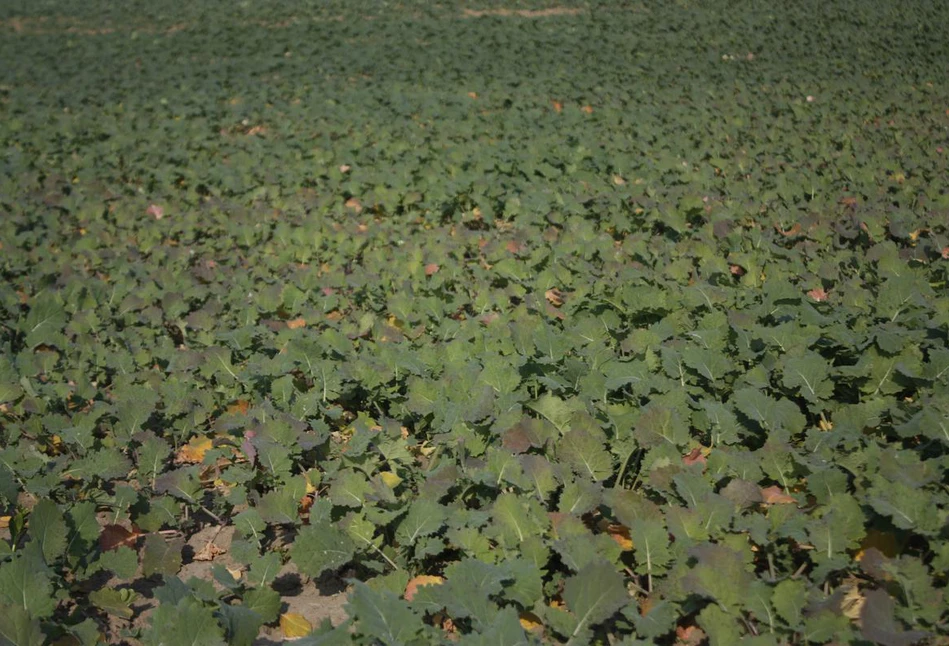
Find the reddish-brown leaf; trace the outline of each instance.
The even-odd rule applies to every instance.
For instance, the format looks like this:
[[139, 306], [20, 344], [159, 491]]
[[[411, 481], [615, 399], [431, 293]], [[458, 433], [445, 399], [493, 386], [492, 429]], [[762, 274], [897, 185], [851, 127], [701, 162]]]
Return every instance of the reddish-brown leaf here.
[[696, 447], [688, 454], [683, 457], [683, 463], [688, 466], [698, 463], [705, 465], [707, 462], [707, 458], [700, 448]]
[[821, 287], [810, 290], [806, 294], [813, 300], [817, 302], [822, 302], [828, 299], [829, 294]]
[[110, 551], [122, 546], [134, 548], [138, 538], [142, 533], [135, 530], [130, 530], [120, 525], [112, 524], [103, 526], [99, 539], [99, 546], [104, 551]]

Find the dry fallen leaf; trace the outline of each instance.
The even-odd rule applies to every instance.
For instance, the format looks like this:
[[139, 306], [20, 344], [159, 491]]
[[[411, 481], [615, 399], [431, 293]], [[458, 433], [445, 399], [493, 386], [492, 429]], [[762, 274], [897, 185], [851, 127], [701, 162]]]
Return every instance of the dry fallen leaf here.
[[476, 99], [478, 98], [478, 94], [477, 93], [472, 91], [467, 93], [467, 96], [472, 99]]
[[563, 108], [563, 104], [559, 101], [554, 100], [551, 102], [555, 112], [560, 113], [562, 112]]
[[564, 295], [558, 288], [552, 288], [545, 291], [545, 297], [548, 302], [552, 305], [556, 307], [560, 307], [564, 302]]
[[859, 620], [861, 615], [861, 611], [866, 601], [865, 597], [859, 588], [855, 585], [852, 586], [845, 593], [843, 598], [840, 603], [841, 610], [844, 616], [853, 621]]
[[440, 270], [440, 266], [435, 263], [430, 263], [424, 266], [424, 272], [426, 276], [431, 276]]
[[8, 515], [6, 516], [0, 516], [0, 529], [5, 529], [9, 527], [10, 522], [12, 517]]
[[592, 114], [594, 110], [593, 110], [592, 106], [588, 105], [585, 105], [581, 107], [581, 111], [582, 111], [587, 114]]
[[775, 485], [765, 488], [761, 488], [760, 490], [764, 504], [784, 504], [797, 503], [796, 499], [784, 493], [783, 489], [780, 487]]
[[344, 206], [356, 212], [357, 214], [362, 212], [363, 208], [360, 201], [356, 197], [351, 197], [344, 202]]
[[212, 541], [208, 541], [203, 547], [194, 554], [193, 559], [195, 561], [211, 561], [218, 555], [226, 553], [227, 550], [219, 546]]
[[193, 464], [198, 464], [202, 462], [207, 451], [212, 448], [212, 440], [204, 436], [195, 436], [188, 443], [179, 448], [175, 458], [178, 463]]
[[288, 320], [286, 323], [287, 327], [292, 330], [301, 328], [306, 326], [306, 322], [304, 318], [300, 317], [299, 318]]
[[813, 300], [817, 302], [822, 302], [828, 299], [829, 294], [821, 287], [810, 290], [806, 294]]
[[150, 204], [146, 211], [147, 214], [153, 216], [157, 220], [163, 219], [164, 211], [162, 206], [154, 204]]
[[280, 628], [285, 638], [290, 639], [303, 637], [309, 634], [313, 628], [309, 621], [301, 615], [296, 613], [286, 613], [280, 615]]
[[409, 580], [405, 588], [404, 597], [407, 601], [412, 601], [419, 588], [424, 586], [433, 585], [441, 585], [444, 581], [443, 577], [431, 575], [419, 575]]

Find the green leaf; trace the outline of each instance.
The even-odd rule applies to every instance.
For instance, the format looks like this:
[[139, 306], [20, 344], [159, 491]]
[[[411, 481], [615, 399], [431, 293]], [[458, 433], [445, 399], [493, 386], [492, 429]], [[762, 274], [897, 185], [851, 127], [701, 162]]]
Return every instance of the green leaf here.
[[411, 641], [423, 631], [424, 627], [422, 620], [408, 605], [405, 601], [389, 591], [375, 591], [362, 582], [356, 581], [354, 585], [354, 591], [347, 606], [347, 612], [355, 619], [359, 633], [378, 641], [387, 646], [401, 646]]
[[49, 574], [38, 546], [32, 549], [28, 549], [15, 553], [14, 557], [0, 564], [0, 605], [19, 607], [34, 618], [44, 619], [53, 614], [57, 604], [53, 596], [53, 589]]
[[602, 433], [595, 434], [586, 428], [577, 428], [566, 433], [557, 445], [557, 453], [559, 458], [569, 465], [577, 474], [597, 482], [604, 480], [613, 474], [612, 456], [604, 447]]
[[303, 528], [297, 536], [290, 550], [290, 556], [301, 572], [311, 577], [318, 577], [324, 572], [337, 569], [351, 561], [355, 553], [355, 548], [351, 539], [342, 531], [327, 523], [317, 525], [310, 525]]
[[33, 349], [40, 345], [53, 345], [61, 348], [65, 347], [65, 338], [62, 333], [68, 315], [55, 292], [44, 291], [30, 301], [30, 311], [23, 320], [21, 329], [25, 336], [25, 343], [28, 348]]
[[364, 475], [351, 469], [345, 469], [338, 472], [332, 480], [328, 496], [334, 505], [353, 508], [360, 508], [364, 503], [367, 495], [372, 492], [372, 487]]
[[136, 453], [137, 474], [140, 482], [154, 488], [156, 478], [164, 469], [165, 463], [171, 453], [171, 449], [167, 442], [151, 433], [148, 433]]
[[462, 618], [470, 618], [476, 629], [481, 630], [493, 624], [499, 607], [490, 599], [501, 592], [504, 582], [512, 576], [501, 567], [475, 559], [468, 558], [450, 565], [445, 569], [446, 587], [442, 598], [450, 616]]
[[767, 432], [784, 430], [790, 433], [799, 433], [804, 427], [807, 421], [794, 403], [786, 399], [776, 400], [753, 388], [745, 388], [734, 393], [732, 401], [738, 411], [760, 426]]
[[89, 598], [92, 604], [109, 614], [124, 619], [131, 619], [134, 613], [130, 605], [138, 599], [139, 595], [130, 589], [103, 588], [90, 593]]
[[102, 553], [96, 562], [96, 564], [99, 568], [113, 572], [116, 578], [124, 580], [130, 580], [135, 577], [139, 563], [138, 552], [126, 546], [120, 546], [119, 548]]
[[168, 540], [157, 534], [149, 534], [145, 539], [142, 551], [142, 571], [145, 576], [150, 576], [154, 574], [173, 575], [177, 573], [182, 564], [182, 551], [184, 544], [184, 538], [176, 538]]
[[783, 383], [786, 387], [799, 390], [801, 396], [811, 404], [819, 404], [832, 396], [834, 388], [833, 382], [829, 379], [833, 369], [829, 362], [820, 355], [814, 352], [808, 352], [801, 356], [787, 358], [782, 367]]
[[495, 355], [482, 358], [483, 368], [478, 380], [488, 385], [500, 394], [510, 394], [520, 385], [521, 377], [517, 369], [512, 363], [512, 358]]
[[815, 549], [812, 553], [816, 559], [830, 559], [858, 546], [860, 541], [864, 536], [866, 519], [857, 501], [849, 495], [842, 494], [832, 496], [829, 503], [817, 511], [818, 517], [807, 524], [808, 536]]
[[144, 632], [142, 639], [147, 646], [225, 646], [224, 632], [210, 609], [202, 605], [193, 597], [186, 597], [174, 605], [160, 604], [151, 617], [150, 627]]
[[704, 543], [690, 549], [689, 553], [697, 562], [683, 581], [686, 590], [715, 600], [724, 608], [732, 611], [736, 611], [743, 607], [746, 592], [753, 579], [751, 572], [750, 555], [749, 551], [738, 551], [725, 545]]
[[45, 636], [41, 629], [39, 621], [20, 605], [0, 603], [0, 646], [42, 646], [45, 642]]
[[247, 591], [243, 594], [242, 601], [243, 606], [259, 615], [264, 623], [271, 623], [277, 620], [281, 607], [281, 601], [280, 594], [275, 590], [270, 587], [258, 587]]
[[772, 603], [778, 615], [789, 628], [796, 631], [801, 625], [804, 616], [803, 612], [807, 601], [807, 588], [805, 582], [800, 579], [786, 579], [776, 585], [772, 597]]
[[546, 527], [541, 521], [530, 501], [522, 498], [512, 493], [504, 493], [499, 495], [492, 509], [492, 516], [497, 522], [501, 537], [507, 545], [515, 546], [534, 536], [542, 535]]
[[571, 418], [575, 412], [584, 410], [583, 404], [578, 400], [571, 400], [566, 402], [560, 398], [550, 394], [546, 394], [535, 401], [528, 404], [528, 407], [532, 409], [547, 419], [560, 431], [564, 433], [569, 423]]
[[708, 604], [699, 614], [696, 619], [698, 624], [709, 635], [709, 646], [730, 646], [741, 642], [742, 631], [740, 629], [738, 616], [727, 612], [715, 604]]
[[889, 517], [895, 526], [901, 529], [914, 530], [925, 536], [937, 536], [947, 520], [947, 512], [933, 507], [933, 498], [927, 489], [913, 488], [899, 481], [891, 482], [878, 477], [868, 493], [867, 500], [877, 513]]
[[639, 519], [631, 523], [629, 530], [635, 553], [636, 563], [635, 569], [637, 573], [651, 575], [664, 572], [672, 559], [672, 554], [669, 548], [669, 535], [661, 520], [655, 519]]
[[218, 612], [220, 621], [224, 629], [226, 642], [230, 646], [251, 646], [258, 637], [263, 621], [262, 616], [249, 607], [241, 605], [229, 605], [221, 603]]
[[41, 547], [43, 555], [47, 563], [51, 563], [65, 552], [66, 545], [67, 529], [64, 515], [55, 503], [48, 499], [42, 499], [36, 503], [31, 512], [29, 521], [30, 525], [30, 533], [34, 540], [38, 542]]
[[622, 578], [611, 564], [603, 561], [597, 561], [585, 566], [580, 572], [566, 580], [564, 588], [563, 599], [577, 620], [575, 628], [570, 636], [572, 641], [584, 631], [607, 620], [629, 602], [630, 598], [627, 592]]
[[677, 412], [671, 408], [653, 402], [643, 408], [636, 422], [634, 431], [636, 440], [645, 447], [652, 447], [666, 444], [678, 448], [683, 446], [688, 442], [689, 436], [688, 426]]
[[423, 499], [419, 499], [412, 503], [407, 514], [396, 530], [396, 537], [400, 544], [412, 545], [421, 537], [430, 535], [438, 531], [442, 528], [447, 517], [447, 513], [443, 507], [434, 501]]

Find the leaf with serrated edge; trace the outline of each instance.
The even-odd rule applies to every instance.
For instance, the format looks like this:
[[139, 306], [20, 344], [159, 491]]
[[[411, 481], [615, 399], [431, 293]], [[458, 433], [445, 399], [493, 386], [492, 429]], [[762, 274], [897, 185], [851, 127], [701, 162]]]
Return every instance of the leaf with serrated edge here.
[[343, 532], [330, 524], [322, 524], [318, 526], [311, 525], [303, 528], [296, 538], [290, 550], [290, 556], [302, 573], [312, 577], [318, 577], [325, 571], [337, 569], [352, 560], [354, 553], [354, 546], [351, 539]]
[[577, 623], [571, 637], [577, 636], [585, 629], [599, 624], [608, 619], [628, 602], [630, 598], [621, 577], [612, 565], [603, 561], [595, 561], [586, 566], [574, 576], [568, 579], [564, 587], [563, 597], [568, 607], [576, 617]]

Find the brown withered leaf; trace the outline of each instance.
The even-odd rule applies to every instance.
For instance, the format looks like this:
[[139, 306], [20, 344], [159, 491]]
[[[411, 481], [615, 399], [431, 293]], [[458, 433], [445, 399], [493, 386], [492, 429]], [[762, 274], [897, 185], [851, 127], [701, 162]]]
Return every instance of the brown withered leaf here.
[[545, 291], [545, 297], [548, 302], [555, 307], [559, 307], [563, 305], [565, 296], [559, 289], [555, 288], [551, 288]]
[[226, 549], [218, 545], [212, 541], [208, 541], [203, 547], [194, 554], [193, 559], [195, 561], [212, 561], [217, 556], [226, 553]]

